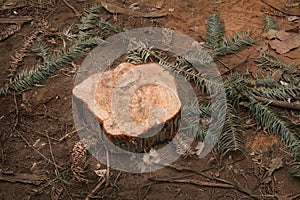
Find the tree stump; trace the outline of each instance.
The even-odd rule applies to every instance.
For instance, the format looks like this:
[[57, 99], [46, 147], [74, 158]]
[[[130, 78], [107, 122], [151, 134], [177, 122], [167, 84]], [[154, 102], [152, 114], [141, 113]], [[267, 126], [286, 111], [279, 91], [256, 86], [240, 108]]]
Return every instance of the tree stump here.
[[92, 75], [76, 86], [73, 90], [73, 94], [84, 102], [87, 107], [95, 116], [98, 120], [106, 136], [116, 145], [128, 151], [135, 152], [142, 152], [147, 151], [155, 145], [171, 139], [174, 137], [178, 129], [178, 122], [180, 117], [181, 105], [177, 90], [176, 82], [173, 74], [158, 64], [155, 63], [136, 65], [129, 63], [122, 63], [115, 68]]

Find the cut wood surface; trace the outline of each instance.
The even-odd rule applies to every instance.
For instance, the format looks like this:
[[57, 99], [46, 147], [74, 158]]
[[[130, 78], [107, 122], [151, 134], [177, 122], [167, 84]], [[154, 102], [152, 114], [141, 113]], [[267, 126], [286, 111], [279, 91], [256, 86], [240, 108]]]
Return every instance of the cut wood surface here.
[[97, 118], [102, 126], [103, 130], [108, 137], [116, 144], [127, 150], [141, 152], [149, 149], [154, 145], [173, 138], [178, 128], [178, 120], [180, 116], [181, 103], [178, 96], [176, 82], [172, 73], [155, 63], [139, 65], [135, 65], [128, 63], [123, 63], [115, 68], [101, 73], [94, 74], [75, 87], [73, 91], [74, 95], [83, 101]]

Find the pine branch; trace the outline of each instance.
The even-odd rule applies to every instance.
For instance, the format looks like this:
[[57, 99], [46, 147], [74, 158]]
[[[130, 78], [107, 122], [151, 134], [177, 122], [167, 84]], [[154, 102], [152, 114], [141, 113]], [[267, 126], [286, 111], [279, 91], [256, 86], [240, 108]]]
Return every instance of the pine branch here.
[[271, 76], [261, 79], [258, 79], [258, 78], [254, 80], [249, 79], [245, 79], [246, 84], [250, 86], [259, 87], [272, 88], [276, 87], [280, 87], [282, 85]]
[[101, 18], [98, 27], [99, 25], [99, 27], [102, 31], [105, 34], [109, 34], [107, 33], [113, 32], [118, 33], [122, 31], [119, 30], [114, 26], [110, 23]]
[[45, 59], [46, 57], [47, 55], [48, 57], [49, 51], [49, 47], [44, 43], [40, 41], [39, 42], [35, 42], [32, 44], [31, 51], [35, 53], [36, 53], [36, 55], [41, 57]]
[[254, 60], [257, 62], [260, 67], [275, 67], [290, 70], [294, 70], [295, 67], [293, 65], [286, 63], [279, 59], [272, 56], [269, 52], [265, 51], [261, 51], [259, 57]]
[[250, 37], [248, 32], [242, 32], [234, 35], [233, 38], [228, 38], [224, 37], [220, 43], [220, 44], [214, 51], [214, 57], [226, 55], [234, 53], [236, 51], [242, 50], [245, 46], [249, 46], [253, 44], [255, 40]]
[[203, 125], [202, 120], [209, 119], [211, 114], [211, 109], [210, 107], [211, 105], [207, 103], [203, 103], [199, 104], [197, 101], [189, 104], [184, 105], [182, 109], [182, 115], [181, 130], [188, 136], [192, 136], [195, 140], [199, 140], [203, 141], [206, 135], [208, 128], [208, 124], [204, 124]]
[[225, 86], [225, 88], [227, 100], [228, 101], [234, 106], [238, 106], [240, 102], [244, 99], [247, 99], [249, 89], [243, 76], [239, 74], [233, 74], [229, 76], [228, 76], [224, 84]]
[[299, 88], [300, 86], [300, 76], [299, 72], [286, 71], [282, 76], [285, 81], [289, 83], [289, 84]]
[[293, 176], [295, 177], [299, 177], [300, 179], [300, 161], [294, 161], [291, 165], [289, 169], [289, 173]]
[[223, 126], [223, 131], [218, 142], [217, 147], [218, 150], [223, 156], [227, 154], [228, 152], [233, 151], [239, 151], [244, 152], [245, 144], [245, 140], [243, 127], [243, 123], [242, 120], [234, 113], [237, 113], [235, 109], [229, 104], [227, 102], [227, 110], [224, 127]]
[[264, 87], [256, 87], [252, 89], [252, 93], [257, 96], [263, 97], [276, 100], [286, 100], [290, 98], [294, 99], [299, 98], [300, 94], [300, 88], [292, 85], [287, 85], [289, 86], [282, 86], [276, 87], [276, 86], [268, 88]]
[[0, 96], [4, 96], [11, 93], [15, 92], [19, 92], [30, 89], [32, 87], [38, 84], [45, 79], [51, 75], [56, 71], [67, 64], [70, 64], [74, 60], [85, 55], [85, 48], [93, 47], [99, 44], [103, 43], [103, 39], [95, 37], [84, 41], [78, 41], [67, 49], [66, 53], [61, 52], [56, 55], [54, 59], [50, 62], [46, 62], [43, 64], [39, 64], [35, 65], [32, 69], [19, 73], [16, 77], [11, 79], [9, 85], [0, 89]]
[[252, 98], [250, 98], [250, 110], [255, 118], [262, 126], [267, 128], [271, 134], [273, 134], [278, 135], [280, 139], [286, 146], [286, 147], [293, 156], [297, 158], [300, 157], [300, 139], [298, 134], [292, 131], [290, 127], [289, 123], [280, 118], [272, 111], [270, 109], [268, 106], [263, 104]]
[[89, 8], [84, 10], [83, 16], [81, 17], [80, 24], [77, 25], [77, 26], [80, 31], [84, 31], [84, 32], [91, 29], [95, 28], [96, 26], [95, 24], [99, 18], [100, 18], [98, 14], [95, 14], [103, 7], [99, 6], [94, 6], [96, 7]]
[[270, 30], [279, 30], [279, 28], [275, 20], [272, 16], [268, 15], [264, 15], [264, 19], [263, 17], [264, 23], [264, 31], [266, 31], [266, 32]]
[[213, 14], [206, 19], [208, 19], [207, 24], [207, 33], [206, 31], [207, 36], [206, 41], [207, 45], [213, 49], [215, 49], [219, 47], [225, 33], [225, 30], [224, 23], [221, 19], [218, 14]]

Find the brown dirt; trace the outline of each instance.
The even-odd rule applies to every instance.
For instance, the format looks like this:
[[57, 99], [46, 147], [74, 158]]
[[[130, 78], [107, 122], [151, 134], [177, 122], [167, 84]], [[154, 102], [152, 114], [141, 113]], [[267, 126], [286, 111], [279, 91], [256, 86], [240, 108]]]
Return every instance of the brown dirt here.
[[[0, 97], [0, 199], [85, 199], [95, 186], [99, 178], [93, 171], [99, 167], [98, 162], [88, 153], [84, 174], [90, 182], [84, 183], [77, 182], [71, 172], [71, 155], [74, 144], [80, 140], [75, 131], [72, 115], [72, 95], [73, 82], [75, 74], [72, 66], [66, 66], [43, 82], [43, 86], [19, 94]], [[285, 199], [299, 193], [300, 180], [290, 176], [287, 171], [291, 158], [277, 138], [266, 136], [264, 131], [257, 127], [247, 130], [248, 138], [246, 157], [236, 154], [227, 155], [222, 160], [213, 152], [201, 160], [195, 156], [187, 159], [180, 158], [174, 165], [179, 165], [198, 171], [204, 171], [211, 176], [217, 177], [234, 183], [236, 186], [252, 192], [259, 199]], [[183, 33], [198, 41], [202, 41], [205, 36], [205, 29], [206, 17], [217, 11], [225, 22], [227, 36], [242, 30], [250, 30], [252, 35], [258, 42], [262, 41], [263, 11], [269, 11], [269, 7], [261, 1], [243, 0], [221, 1], [207, 0], [199, 1], [193, 0], [187, 1], [165, 0], [161, 8], [174, 10], [164, 17], [152, 19], [130, 17], [122, 14], [114, 16], [104, 10], [99, 11], [102, 17], [118, 27], [129, 29], [133, 28], [160, 25]], [[237, 189], [230, 189], [222, 187], [208, 187], [179, 183], [157, 183], [147, 180], [151, 177], [167, 178], [171, 179], [177, 177], [189, 181], [193, 180], [207, 182], [212, 181], [194, 173], [169, 168], [165, 168], [155, 172], [144, 174], [132, 174], [111, 170], [109, 184], [99, 190], [94, 199], [222, 199], [253, 199]], [[9, 9], [0, 11], [0, 17], [13, 16], [15, 11], [18, 16], [30, 16], [34, 17], [33, 23], [25, 23], [21, 30], [0, 43], [0, 86], [5, 85], [8, 81], [8, 76], [10, 72], [10, 60], [15, 51], [21, 48], [25, 37], [30, 36], [34, 31], [34, 25], [38, 19], [45, 18], [51, 24], [52, 30], [47, 36], [53, 48], [60, 48], [62, 44], [59, 34], [67, 27], [78, 22], [79, 18], [61, 1], [56, 2], [31, 0], [33, 1], [18, 1], [13, 5], [8, 4]], [[243, 72], [247, 70], [254, 75], [258, 70], [254, 65], [253, 58], [259, 54], [254, 46], [237, 53], [241, 58], [234, 55], [227, 56], [220, 59], [228, 66], [233, 66], [241, 61], [243, 57], [250, 53], [250, 60], [234, 70]], [[20, 183], [12, 183], [2, 180], [4, 172], [23, 173], [48, 176], [47, 180], [39, 185]], [[275, 158], [282, 158], [283, 166], [274, 172], [269, 182], [263, 178], [270, 161]], [[84, 8], [100, 2], [95, 0], [68, 1], [81, 14]], [[297, 27], [295, 23], [286, 23], [287, 16], [275, 17], [281, 28], [285, 30]], [[286, 56], [281, 58], [291, 62], [300, 64], [300, 47], [289, 54], [291, 59]], [[143, 0], [138, 3], [143, 11], [147, 12], [156, 5], [159, 1]], [[32, 55], [28, 53], [19, 69], [23, 69], [39, 61]], [[135, 1], [115, 0], [111, 2], [123, 6], [128, 6]], [[55, 168], [49, 161], [53, 161], [53, 157], [56, 164], [63, 168], [59, 169], [61, 180], [55, 174]], [[287, 1], [283, 0], [276, 1], [272, 0], [272, 4], [282, 8]], [[45, 158], [28, 146], [24, 138], [40, 152]], [[60, 142], [59, 139], [71, 131], [75, 132]], [[287, 11], [299, 14], [299, 9], [293, 8]], [[221, 73], [227, 70], [224, 66], [218, 64]], [[17, 8], [18, 5], [28, 2], [26, 6]], [[244, 113], [245, 120], [249, 118], [248, 114]], [[102, 163], [100, 168], [106, 168]], [[81, 64], [80, 60], [74, 64]], [[291, 199], [300, 199], [299, 196]]]

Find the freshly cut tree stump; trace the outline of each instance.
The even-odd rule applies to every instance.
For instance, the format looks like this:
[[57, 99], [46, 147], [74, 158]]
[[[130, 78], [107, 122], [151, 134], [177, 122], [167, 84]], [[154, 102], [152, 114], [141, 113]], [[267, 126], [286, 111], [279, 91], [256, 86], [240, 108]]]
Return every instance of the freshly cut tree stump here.
[[176, 82], [172, 73], [155, 63], [136, 65], [129, 63], [122, 63], [115, 68], [101, 73], [93, 74], [74, 88], [73, 94], [84, 102], [88, 108], [97, 118], [106, 136], [116, 145], [128, 151], [137, 152], [141, 152], [148, 151], [152, 146], [173, 138], [178, 130], [178, 122], [180, 117], [181, 105], [177, 90]]

